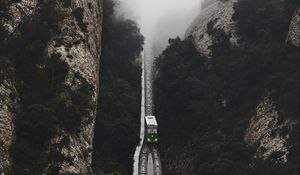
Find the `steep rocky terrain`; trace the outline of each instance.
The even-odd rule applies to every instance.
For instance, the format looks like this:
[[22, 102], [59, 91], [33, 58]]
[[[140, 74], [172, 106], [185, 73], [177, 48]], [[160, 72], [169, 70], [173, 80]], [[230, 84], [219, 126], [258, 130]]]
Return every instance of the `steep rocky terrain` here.
[[[13, 121], [17, 106], [18, 106], [18, 102], [16, 94], [16, 90], [14, 84], [15, 84], [14, 80], [11, 79], [1, 75], [1, 77], [5, 80], [1, 80], [0, 87], [0, 97], [1, 95], [0, 104], [1, 108], [0, 109], [0, 156], [1, 154], [0, 161], [0, 172], [3, 171], [7, 172], [10, 168], [11, 167], [10, 148], [12, 144], [14, 137], [14, 126]], [[1, 73], [0, 74], [7, 74], [7, 72], [1, 69]]]
[[251, 145], [257, 145], [257, 150], [255, 156], [256, 158], [260, 158], [266, 160], [275, 153], [281, 154], [277, 158], [276, 162], [281, 163], [285, 163], [288, 161], [287, 156], [289, 152], [290, 147], [286, 144], [290, 136], [290, 130], [294, 130], [300, 124], [295, 120], [288, 119], [281, 121], [280, 115], [273, 101], [268, 97], [264, 97], [258, 105], [255, 114], [251, 119], [249, 126], [245, 135], [245, 142]]
[[0, 173], [30, 175], [53, 174], [76, 174], [80, 175], [91, 174], [99, 175], [108, 174], [132, 174], [133, 155], [136, 146], [139, 142], [140, 88], [141, 61], [140, 54], [144, 40], [136, 23], [130, 20], [115, 15], [117, 1], [111, 0], [91, 0], [86, 1], [78, 0], [43, 0], [39, 1], [17, 0], [5, 0], [0, 2], [0, 101]]
[[292, 18], [289, 31], [287, 38], [287, 41], [289, 41], [293, 44], [297, 46], [299, 46], [300, 44], [300, 26], [298, 25], [300, 20], [300, 8], [298, 7], [295, 11]]
[[1, 18], [1, 54], [0, 103], [1, 107], [0, 114], [0, 136], [1, 140], [0, 163], [4, 172], [8, 172], [12, 168], [12, 174], [86, 174], [91, 173], [92, 147], [98, 92], [98, 76], [101, 47], [101, 28], [102, 14], [101, 1], [92, 0], [86, 1], [77, 0], [49, 1], [8, 0], [1, 2], [0, 14]]
[[200, 14], [194, 21], [188, 29], [186, 33], [186, 37], [192, 36], [196, 47], [201, 53], [207, 56], [211, 57], [212, 55], [210, 47], [217, 42], [218, 36], [215, 31], [219, 30], [225, 32], [225, 34], [230, 36], [230, 40], [232, 44], [236, 45], [238, 38], [234, 22], [232, 18], [234, 12], [233, 5], [237, 0], [218, 1], [207, 0], [203, 2], [201, 12]]
[[[257, 105], [255, 114], [251, 120], [245, 136], [245, 142], [253, 145], [257, 146], [256, 157], [259, 157], [265, 160], [269, 158], [274, 154], [277, 153], [279, 154], [277, 162], [282, 163], [287, 163], [287, 155], [290, 151], [291, 147], [292, 146], [287, 144], [291, 133], [298, 129], [299, 125], [299, 120], [291, 119], [290, 118], [282, 120], [281, 114], [273, 100], [268, 97], [263, 96], [261, 102]], [[289, 30], [287, 34], [287, 42], [291, 42], [295, 46], [299, 46], [300, 37], [299, 28], [299, 7], [297, 7], [294, 12], [290, 23]]]
[[[92, 145], [96, 112], [98, 89], [98, 75], [100, 54], [101, 32], [101, 7], [98, 1], [81, 1], [72, 1], [70, 6], [63, 12], [67, 14], [62, 22], [61, 27], [62, 33], [59, 34], [53, 37], [49, 43], [46, 53], [50, 58], [53, 55], [58, 55], [60, 60], [66, 61], [69, 69], [64, 82], [63, 83], [64, 88], [60, 94], [61, 98], [67, 103], [67, 107], [78, 105], [82, 108], [83, 115], [81, 116], [81, 120], [76, 129], [78, 130], [77, 134], [68, 133], [65, 129], [59, 130], [57, 135], [53, 138], [49, 147], [50, 151], [58, 151], [64, 159], [68, 159], [68, 161], [64, 160], [60, 162], [54, 159], [49, 165], [45, 172], [49, 172], [49, 168], [55, 167], [59, 167], [59, 173], [64, 174], [84, 174], [90, 172], [90, 167], [92, 159]], [[64, 139], [68, 139], [69, 143], [60, 148], [54, 146], [62, 143]], [[79, 101], [83, 100], [83, 104], [74, 100], [77, 98], [83, 98], [83, 99], [78, 99]], [[62, 3], [60, 8], [64, 8]]]
[[164, 165], [165, 174], [179, 175], [208, 174], [214, 175], [223, 174], [259, 175], [264, 174], [299, 174], [299, 159], [298, 155], [299, 143], [299, 48], [299, 5], [297, 1], [255, 1], [245, 0], [211, 1], [204, 1], [204, 8], [187, 31], [185, 40], [175, 39], [170, 40], [168, 47], [157, 60], [158, 70], [156, 84], [156, 100], [157, 112], [160, 122], [162, 158]]
[[[0, 79], [0, 107], [0, 152], [0, 171], [9, 172], [11, 165], [10, 148], [14, 139], [14, 126], [13, 121], [17, 111], [18, 103], [18, 97], [16, 89], [16, 81], [14, 71], [14, 67], [6, 62], [6, 64], [4, 60], [1, 66]], [[0, 29], [1, 33], [0, 42], [1, 46], [2, 46], [5, 35], [9, 35], [15, 31], [19, 24], [23, 20], [25, 16], [30, 16], [34, 13], [34, 9], [37, 5], [37, 1], [29, 1], [24, 0], [17, 2], [6, 1], [1, 2]]]

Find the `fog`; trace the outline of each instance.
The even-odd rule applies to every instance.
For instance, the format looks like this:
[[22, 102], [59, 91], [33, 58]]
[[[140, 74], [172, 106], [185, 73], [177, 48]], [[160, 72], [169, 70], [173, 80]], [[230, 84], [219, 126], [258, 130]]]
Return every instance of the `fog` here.
[[200, 11], [200, 5], [202, 0], [119, 0], [120, 2], [119, 9], [117, 9], [119, 15], [125, 16], [127, 18], [132, 19], [137, 22], [141, 29], [141, 33], [145, 36], [145, 49], [148, 50], [149, 49], [155, 52], [154, 55], [160, 54], [158, 53], [163, 50], [166, 45], [169, 38], [174, 38], [177, 36], [183, 37], [186, 30]]

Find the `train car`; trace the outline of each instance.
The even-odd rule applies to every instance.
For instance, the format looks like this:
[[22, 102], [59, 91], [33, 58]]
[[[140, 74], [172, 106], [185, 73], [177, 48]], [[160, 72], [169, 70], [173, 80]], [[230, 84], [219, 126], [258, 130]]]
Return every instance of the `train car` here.
[[158, 126], [155, 116], [146, 116], [145, 118], [146, 128], [145, 139], [146, 143], [150, 144], [154, 144], [158, 142]]

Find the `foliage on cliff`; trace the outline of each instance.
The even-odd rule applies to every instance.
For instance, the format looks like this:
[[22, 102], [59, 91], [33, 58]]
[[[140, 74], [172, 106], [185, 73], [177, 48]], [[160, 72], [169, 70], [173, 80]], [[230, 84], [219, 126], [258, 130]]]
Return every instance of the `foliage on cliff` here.
[[114, 13], [115, 2], [111, 0], [103, 0], [104, 7], [103, 28], [102, 48], [100, 68], [100, 89], [99, 104], [96, 124], [94, 144], [94, 155], [93, 162], [94, 174], [98, 175], [106, 174], [123, 175], [132, 174], [133, 156], [135, 148], [139, 141], [139, 127], [140, 105], [140, 84], [141, 66], [138, 59], [141, 51], [144, 39], [137, 26], [133, 21], [116, 17]]
[[17, 33], [14, 33], [8, 38], [6, 46], [6, 52], [10, 57], [16, 68], [17, 76], [19, 80], [17, 86], [19, 92], [21, 105], [20, 111], [17, 115], [14, 122], [16, 127], [16, 139], [11, 151], [12, 151], [13, 163], [12, 174], [40, 174], [47, 163], [46, 149], [51, 139], [56, 133], [58, 127], [69, 127], [65, 125], [67, 117], [67, 109], [63, 100], [57, 96], [68, 70], [67, 64], [59, 59], [60, 55], [53, 55], [50, 57], [45, 56], [44, 52], [51, 37], [60, 32], [58, 24], [63, 18], [61, 11], [57, 7], [56, 1], [49, 2], [45, 1], [41, 1], [36, 15], [23, 21], [17, 29]]
[[[63, 128], [67, 133], [76, 134], [80, 125], [89, 101], [90, 88], [87, 83], [83, 83], [79, 90], [71, 94], [72, 101], [72, 105], [66, 105], [66, 101], [59, 95], [64, 88], [63, 83], [69, 70], [67, 63], [60, 59], [61, 55], [55, 54], [48, 56], [44, 53], [52, 37], [61, 33], [60, 24], [65, 17], [65, 14], [57, 1], [42, 0], [38, 2], [36, 11], [34, 15], [25, 18], [12, 33], [8, 34], [1, 23], [0, 32], [1, 30], [0, 39], [1, 46], [0, 61], [1, 72], [7, 77], [0, 75], [0, 79], [9, 78], [14, 78], [16, 80], [16, 86], [19, 94], [20, 102], [19, 110], [14, 118], [15, 130], [15, 139], [11, 149], [13, 165], [11, 174], [33, 175], [37, 174], [41, 174], [42, 169], [48, 164], [49, 156], [56, 156], [56, 159], [64, 159], [59, 155], [50, 155], [46, 154], [48, 146], [52, 137], [57, 133], [58, 128]], [[7, 8], [10, 3], [17, 2], [16, 0], [10, 1], [1, 1], [1, 5], [0, 12], [1, 17], [8, 18], [7, 13]], [[56, 145], [58, 149], [62, 145]]]
[[277, 175], [288, 174], [295, 175], [299, 174], [299, 130], [297, 129], [279, 132], [289, 132], [291, 137], [286, 144], [287, 147], [294, 145], [288, 155], [288, 162], [282, 165], [274, 163], [281, 154], [276, 152], [267, 160], [253, 159], [254, 148], [247, 146], [244, 141], [244, 136], [250, 119], [255, 113], [255, 109], [262, 96], [267, 93], [277, 105], [282, 118], [299, 120], [299, 49], [285, 42], [284, 38], [288, 30], [288, 22], [293, 11], [288, 3], [279, 0], [273, 1], [263, 0], [239, 0], [235, 6], [236, 13], [233, 19], [237, 21], [238, 30], [243, 39], [243, 45], [237, 48], [230, 45], [229, 38], [223, 31], [217, 30], [209, 31], [217, 35], [215, 43], [212, 47], [213, 55], [211, 59], [206, 58], [197, 52], [191, 40], [170, 39], [168, 48], [158, 57], [156, 62], [158, 70], [155, 85], [156, 109], [159, 120], [160, 129], [162, 160], [164, 164], [164, 175], [196, 175], [200, 174], [213, 175], [233, 174], [238, 175]]

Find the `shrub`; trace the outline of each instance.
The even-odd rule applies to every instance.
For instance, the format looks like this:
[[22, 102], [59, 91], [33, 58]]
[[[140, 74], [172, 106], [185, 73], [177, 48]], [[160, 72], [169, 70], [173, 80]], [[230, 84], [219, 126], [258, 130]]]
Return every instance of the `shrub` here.
[[87, 32], [87, 23], [84, 22], [84, 9], [82, 8], [79, 8], [75, 9], [72, 13], [76, 19], [77, 22], [79, 26], [83, 32]]

